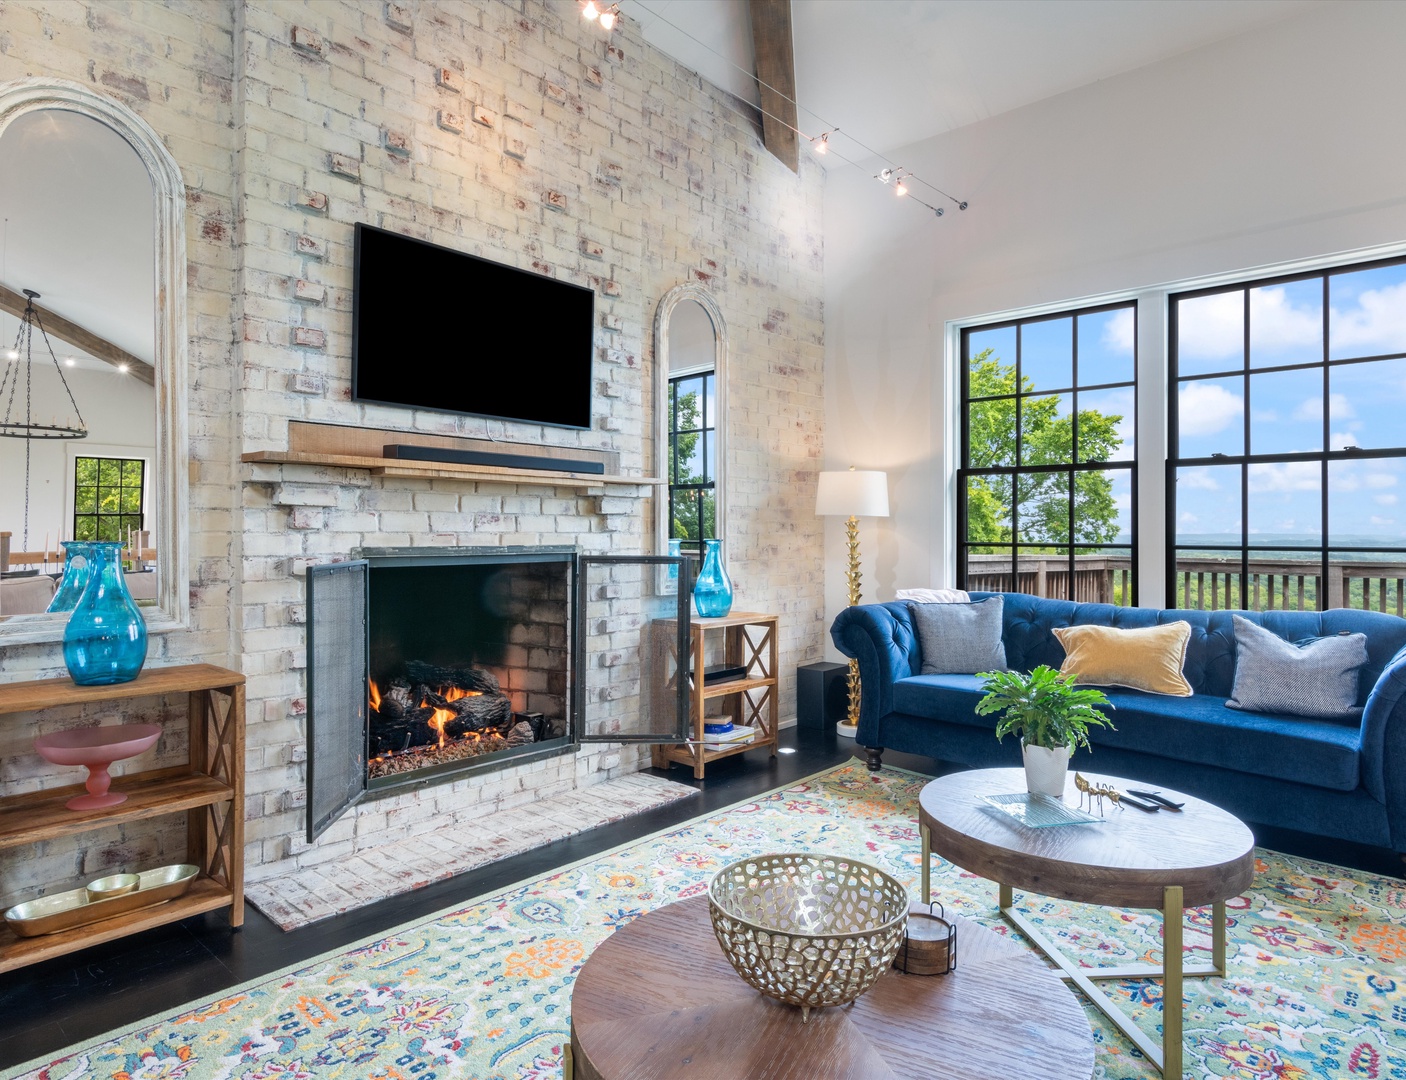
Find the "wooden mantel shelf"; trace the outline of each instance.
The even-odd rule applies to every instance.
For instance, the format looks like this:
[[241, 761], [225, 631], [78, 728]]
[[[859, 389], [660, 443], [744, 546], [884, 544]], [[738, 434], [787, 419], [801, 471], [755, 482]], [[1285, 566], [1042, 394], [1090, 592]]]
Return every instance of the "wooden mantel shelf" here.
[[[607, 451], [498, 442], [487, 440], [290, 421], [288, 449], [258, 451], [242, 454], [243, 462], [267, 464], [295, 464], [363, 470], [379, 476], [414, 478], [441, 478], [598, 489], [607, 486], [660, 486], [666, 482], [662, 478], [618, 474], [618, 453]], [[475, 450], [504, 451], [535, 457], [547, 457], [555, 453], [600, 462], [607, 471], [603, 474], [445, 462], [424, 462], [383, 457], [381, 448], [388, 443]]]

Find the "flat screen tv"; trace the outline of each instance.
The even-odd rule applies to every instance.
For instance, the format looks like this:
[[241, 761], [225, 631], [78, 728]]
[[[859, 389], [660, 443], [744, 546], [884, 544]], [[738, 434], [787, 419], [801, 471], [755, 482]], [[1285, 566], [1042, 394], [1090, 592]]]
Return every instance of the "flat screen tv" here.
[[353, 400], [579, 429], [591, 427], [594, 291], [359, 223], [355, 231], [352, 366]]

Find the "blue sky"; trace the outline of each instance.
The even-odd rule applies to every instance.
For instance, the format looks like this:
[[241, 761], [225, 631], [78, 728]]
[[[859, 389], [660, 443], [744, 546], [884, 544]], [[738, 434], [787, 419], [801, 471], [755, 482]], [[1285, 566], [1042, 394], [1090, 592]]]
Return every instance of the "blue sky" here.
[[[1323, 349], [1323, 295], [1322, 278], [1250, 290], [1250, 453], [1286, 453], [1323, 450], [1324, 385], [1321, 371], [1272, 371], [1273, 366], [1321, 360]], [[1328, 343], [1331, 360], [1406, 352], [1406, 265], [1331, 275], [1328, 279]], [[1392, 359], [1330, 367], [1327, 394], [1330, 450], [1350, 446], [1376, 449], [1406, 445], [1406, 360]], [[1406, 544], [1406, 462], [1380, 459], [1332, 463], [1329, 472], [1329, 542]], [[1258, 535], [1313, 544], [1322, 542], [1321, 471], [1317, 463], [1253, 465], [1249, 472], [1249, 543]], [[1179, 374], [1245, 371], [1244, 328], [1245, 290], [1234, 290], [1179, 302]], [[1244, 453], [1245, 379], [1238, 375], [1181, 383], [1179, 421], [1182, 457]], [[1179, 536], [1226, 535], [1230, 543], [1241, 530], [1239, 469], [1211, 467], [1180, 470], [1177, 501]]]

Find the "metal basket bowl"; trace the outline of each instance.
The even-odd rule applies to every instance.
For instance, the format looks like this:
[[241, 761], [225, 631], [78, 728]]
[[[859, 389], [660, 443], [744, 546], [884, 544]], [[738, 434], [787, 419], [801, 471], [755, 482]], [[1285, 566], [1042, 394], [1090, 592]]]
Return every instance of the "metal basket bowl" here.
[[709, 887], [711, 923], [725, 956], [743, 979], [764, 995], [801, 1007], [804, 1023], [811, 1008], [847, 1004], [866, 992], [891, 963], [903, 939], [910, 904], [904, 885], [875, 867], [853, 859], [805, 853], [781, 853], [742, 860], [717, 872]]

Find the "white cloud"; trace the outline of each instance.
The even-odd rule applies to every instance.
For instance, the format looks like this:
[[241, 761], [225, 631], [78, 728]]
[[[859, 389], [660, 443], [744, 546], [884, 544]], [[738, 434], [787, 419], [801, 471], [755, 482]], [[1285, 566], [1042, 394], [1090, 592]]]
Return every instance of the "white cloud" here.
[[1330, 433], [1329, 444], [1329, 449], [1340, 449], [1347, 446], [1358, 446], [1359, 444], [1355, 434], [1349, 431], [1341, 432], [1336, 431]]
[[1178, 484], [1184, 489], [1207, 490], [1219, 490], [1220, 486], [1218, 482], [1208, 469], [1202, 468], [1196, 468], [1180, 473], [1177, 479]]
[[1384, 506], [1394, 506], [1398, 501], [1398, 496], [1393, 493], [1386, 493], [1373, 496], [1373, 501], [1379, 505]]
[[1282, 352], [1296, 347], [1317, 345], [1321, 349], [1322, 330], [1321, 316], [1317, 308], [1304, 308], [1294, 307], [1283, 287], [1269, 287], [1250, 291], [1250, 310], [1252, 337], [1252, 348], [1256, 351]]
[[1383, 517], [1376, 515], [1371, 515], [1368, 520], [1372, 525], [1379, 526], [1389, 526], [1395, 524], [1395, 519]]
[[1135, 344], [1135, 321], [1133, 309], [1127, 308], [1115, 312], [1112, 317], [1105, 322], [1102, 335], [1102, 343], [1110, 349], [1125, 352], [1132, 352]]
[[1179, 524], [1186, 526], [1199, 524], [1200, 520], [1198, 516], [1190, 512], [1184, 512], [1179, 515]]
[[[1357, 415], [1351, 401], [1343, 393], [1331, 393], [1329, 397], [1330, 419], [1335, 422], [1354, 419]], [[1303, 421], [1322, 421], [1322, 396], [1314, 396], [1304, 400], [1294, 411], [1293, 419]]]
[[1243, 354], [1243, 295], [1239, 291], [1196, 298], [1178, 304], [1178, 351], [1187, 358], [1210, 359], [1233, 358]]
[[1330, 421], [1339, 421], [1353, 419], [1357, 415], [1351, 402], [1347, 396], [1341, 393], [1330, 393], [1329, 398]]
[[1406, 343], [1406, 282], [1378, 289], [1365, 291], [1357, 298], [1357, 307], [1344, 310], [1333, 307], [1330, 312], [1330, 339], [1335, 355], [1340, 355], [1347, 349], [1357, 356], [1400, 351]]
[[1395, 487], [1397, 483], [1397, 477], [1391, 474], [1385, 473], [1370, 473], [1365, 478], [1366, 485], [1370, 488], [1381, 490], [1380, 489]]
[[1249, 492], [1256, 494], [1300, 492], [1318, 492], [1321, 487], [1320, 465], [1316, 462], [1291, 462], [1282, 464], [1266, 463], [1250, 465], [1248, 472]]
[[1241, 417], [1243, 412], [1243, 399], [1219, 384], [1198, 381], [1184, 384], [1179, 395], [1178, 418], [1181, 436], [1198, 436], [1215, 434], [1224, 430]]

